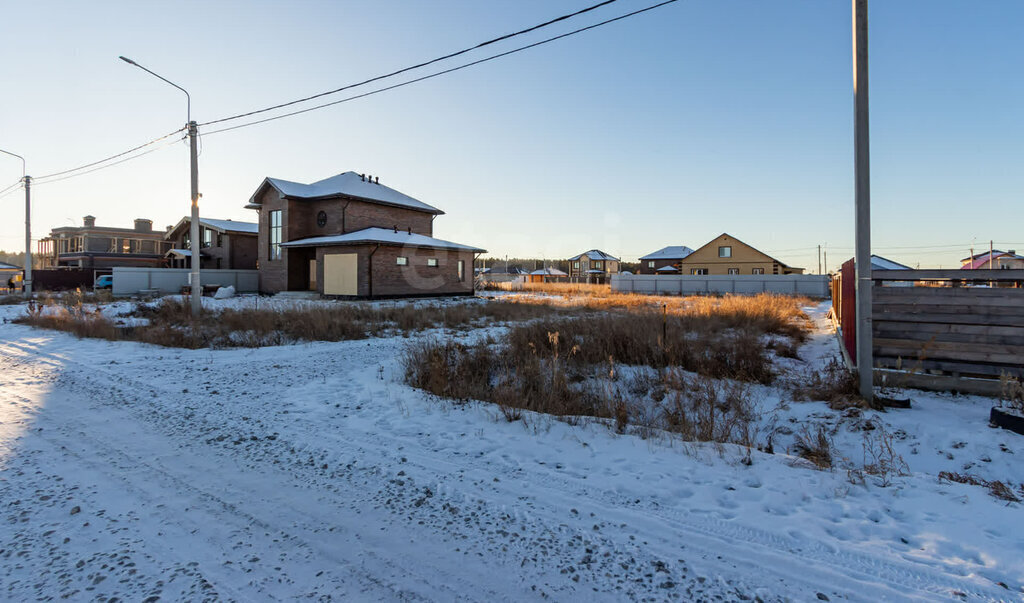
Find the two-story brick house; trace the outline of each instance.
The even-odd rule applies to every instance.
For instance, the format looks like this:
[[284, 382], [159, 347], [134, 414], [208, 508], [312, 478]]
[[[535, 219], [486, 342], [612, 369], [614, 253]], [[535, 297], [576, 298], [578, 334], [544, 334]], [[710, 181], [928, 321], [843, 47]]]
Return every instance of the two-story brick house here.
[[67, 226], [52, 229], [49, 236], [38, 241], [37, 254], [42, 269], [73, 268], [88, 270], [100, 270], [123, 266], [132, 267], [162, 267], [165, 263], [164, 255], [167, 247], [163, 232], [153, 230], [151, 219], [135, 219], [133, 228], [104, 227], [96, 225], [96, 217], [84, 216], [82, 226]]
[[[200, 218], [201, 269], [256, 269], [258, 248], [258, 223], [206, 218]], [[190, 217], [184, 217], [165, 234], [165, 238], [170, 244], [170, 249], [165, 253], [172, 268], [191, 268], [190, 227], [191, 221]]]
[[371, 298], [384, 297], [471, 295], [474, 289], [472, 272], [475, 255], [486, 250], [433, 238], [433, 219], [445, 212], [379, 183], [379, 179], [349, 171], [308, 185], [274, 178], [265, 178], [245, 206], [258, 211], [258, 266], [261, 292], [314, 291], [326, 296]]
[[682, 259], [693, 253], [693, 250], [687, 246], [668, 246], [648, 254], [639, 258], [640, 264], [637, 274], [679, 274], [680, 272]]
[[594, 249], [568, 259], [570, 270], [569, 275], [571, 279], [602, 283], [608, 277], [619, 272], [619, 259], [598, 249]]

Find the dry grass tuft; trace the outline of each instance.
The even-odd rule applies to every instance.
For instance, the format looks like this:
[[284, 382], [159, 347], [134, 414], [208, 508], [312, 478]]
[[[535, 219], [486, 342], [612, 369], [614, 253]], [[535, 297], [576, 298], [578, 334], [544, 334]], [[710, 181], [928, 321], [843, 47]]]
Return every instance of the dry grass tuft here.
[[755, 445], [755, 431], [756, 409], [750, 395], [749, 387], [739, 382], [720, 381], [701, 377], [689, 379], [679, 371], [672, 371], [666, 377], [666, 382], [673, 391], [670, 401], [663, 407], [664, 428], [680, 435], [689, 441], [733, 443], [751, 447]]
[[[1013, 491], [1011, 487], [998, 480], [988, 481], [969, 474], [962, 474], [954, 472], [943, 471], [937, 476], [940, 482], [944, 481], [985, 487], [993, 497], [1009, 502], [1021, 502], [1022, 499]], [[1019, 486], [1020, 495], [1024, 497], [1024, 485]]]
[[791, 380], [790, 385], [794, 401], [826, 401], [833, 410], [844, 410], [851, 407], [867, 408], [869, 404], [860, 396], [856, 374], [849, 370], [838, 360], [832, 359], [824, 369], [819, 371], [809, 371]]
[[831, 469], [833, 465], [832, 441], [823, 425], [818, 425], [814, 431], [806, 424], [802, 430], [796, 433], [790, 452], [810, 462], [822, 470]]

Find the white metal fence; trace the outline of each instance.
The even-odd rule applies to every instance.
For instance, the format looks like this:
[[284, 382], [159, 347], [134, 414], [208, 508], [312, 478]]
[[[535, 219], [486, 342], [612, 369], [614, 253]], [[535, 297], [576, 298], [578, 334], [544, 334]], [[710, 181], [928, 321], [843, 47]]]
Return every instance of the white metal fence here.
[[[190, 269], [115, 267], [113, 271], [113, 281], [112, 292], [114, 296], [131, 296], [143, 291], [157, 291], [162, 294], [178, 293], [190, 282]], [[208, 269], [201, 272], [203, 286], [234, 286], [237, 292], [254, 292], [258, 290], [259, 278], [257, 270]]]
[[825, 298], [829, 296], [829, 277], [825, 275], [623, 275], [619, 274], [612, 277], [611, 288], [613, 292], [673, 295], [722, 294], [728, 293], [752, 295], [765, 292], [783, 294], [800, 294], [814, 297]]

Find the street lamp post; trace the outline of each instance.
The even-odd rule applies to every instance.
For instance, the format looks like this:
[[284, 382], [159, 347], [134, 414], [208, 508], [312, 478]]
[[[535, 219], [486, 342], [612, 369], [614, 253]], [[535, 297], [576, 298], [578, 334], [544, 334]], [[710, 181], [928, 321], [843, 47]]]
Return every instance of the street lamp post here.
[[25, 247], [23, 291], [26, 299], [31, 299], [32, 291], [32, 264], [31, 241], [31, 199], [30, 195], [31, 185], [31, 177], [26, 174], [26, 163], [23, 157], [14, 153], [0, 149], [0, 152], [17, 158], [21, 160], [23, 167], [23, 173], [22, 180], [24, 184], [25, 194]]
[[853, 0], [854, 132], [855, 166], [855, 241], [856, 343], [857, 366], [859, 375], [859, 389], [861, 396], [869, 402], [873, 400], [873, 362], [872, 281], [870, 217], [870, 179], [868, 65], [868, 0]]
[[200, 240], [198, 176], [198, 161], [197, 142], [198, 130], [196, 122], [191, 120], [191, 101], [189, 93], [183, 88], [126, 57], [120, 56], [119, 58], [129, 64], [137, 67], [184, 92], [187, 99], [187, 118], [188, 136], [190, 140], [191, 203], [190, 234], [191, 273], [190, 291], [192, 316], [198, 319], [202, 306], [202, 287], [200, 277]]

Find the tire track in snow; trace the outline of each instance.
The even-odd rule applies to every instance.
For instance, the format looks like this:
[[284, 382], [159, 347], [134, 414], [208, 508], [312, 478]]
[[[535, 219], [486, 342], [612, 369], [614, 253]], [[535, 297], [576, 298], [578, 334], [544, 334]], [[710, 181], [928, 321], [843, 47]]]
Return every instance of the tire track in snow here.
[[[797, 568], [788, 578], [792, 584], [804, 584], [810, 589], [826, 589], [836, 581], [846, 581], [845, 591], [856, 593], [861, 588], [874, 582], [885, 584], [895, 593], [907, 596], [911, 591], [927, 597], [938, 595], [950, 596], [954, 590], [985, 598], [998, 598], [1006, 593], [982, 588], [976, 583], [958, 580], [944, 573], [910, 564], [896, 563], [813, 541], [800, 541], [768, 531], [708, 517], [699, 519], [680, 510], [647, 505], [644, 509], [650, 533], [668, 532], [686, 540], [690, 550], [697, 550], [705, 555], [719, 555], [728, 548], [728, 557], [746, 561], [752, 568], [773, 557], [787, 558], [791, 567]], [[622, 508], [636, 507], [628, 497], [589, 486], [547, 470], [540, 480], [533, 480], [531, 487], [545, 492], [545, 499], [560, 500], [563, 504], [581, 506], [581, 500], [586, 500], [605, 517], [618, 517]], [[430, 450], [424, 448], [418, 451], [403, 453], [412, 459], [409, 464], [427, 474], [450, 475], [460, 469], [470, 471], [463, 477], [482, 482], [499, 468], [468, 458], [453, 463], [430, 455]], [[368, 450], [376, 457], [395, 460], [399, 455], [369, 432], [354, 433], [348, 430], [343, 438], [325, 434], [324, 440], [330, 440], [330, 446], [306, 446], [302, 451], [315, 450], [343, 457], [340, 451], [356, 451], [351, 456], [365, 457]], [[447, 494], [453, 501], [480, 495], [499, 500], [514, 500], [520, 493], [507, 486], [497, 485], [487, 492], [462, 493], [450, 488]], [[124, 374], [107, 372], [109, 376], [130, 380], [142, 390], [149, 389], [160, 395], [166, 394]], [[75, 361], [30, 348], [18, 348], [27, 353], [49, 356], [60, 364]], [[288, 421], [317, 427], [309, 420], [293, 414]], [[501, 474], [511, 481], [517, 479], [503, 467]], [[841, 572], [854, 572], [858, 579], [845, 578]], [[547, 515], [545, 520], [557, 522], [565, 518]], [[543, 514], [534, 506], [529, 512], [538, 516]], [[220, 409], [229, 419], [233, 410]], [[811, 567], [819, 574], [811, 581]], [[751, 543], [763, 550], [752, 551]], [[701, 542], [699, 547], [694, 541], [696, 535]]]

